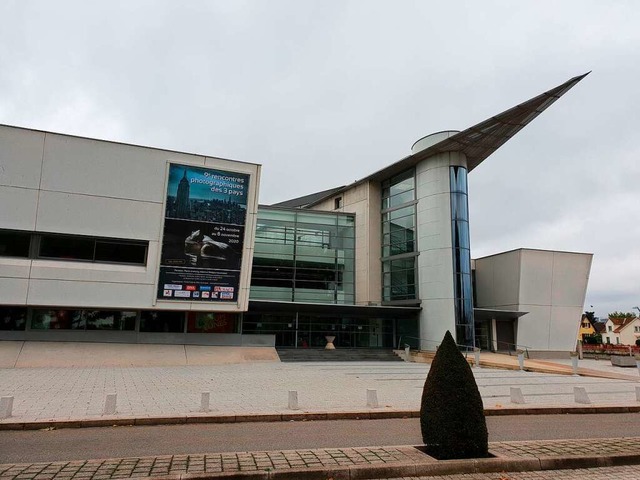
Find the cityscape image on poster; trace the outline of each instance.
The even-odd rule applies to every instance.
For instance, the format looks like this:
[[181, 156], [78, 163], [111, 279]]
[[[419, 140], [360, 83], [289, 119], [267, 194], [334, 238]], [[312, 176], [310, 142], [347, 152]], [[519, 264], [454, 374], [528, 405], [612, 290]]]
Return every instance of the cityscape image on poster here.
[[249, 175], [201, 167], [170, 163], [158, 288], [158, 298], [168, 300], [235, 302], [238, 297], [249, 184]]

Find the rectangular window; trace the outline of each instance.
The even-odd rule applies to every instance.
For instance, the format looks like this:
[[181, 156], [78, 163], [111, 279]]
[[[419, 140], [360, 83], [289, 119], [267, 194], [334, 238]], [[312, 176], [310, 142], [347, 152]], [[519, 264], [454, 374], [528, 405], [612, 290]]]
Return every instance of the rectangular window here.
[[618, 337], [616, 337], [616, 344], [620, 344], [620, 338]]
[[125, 243], [120, 243], [112, 241], [106, 241], [96, 240], [95, 257], [95, 262], [102, 262], [123, 263], [136, 264], [140, 264], [144, 265], [146, 262], [147, 248], [145, 244]]
[[611, 332], [612, 331], [612, 327], [610, 324], [608, 327], [608, 331]]
[[338, 197], [334, 199], [334, 209], [339, 209], [343, 207], [343, 202], [342, 197]]
[[237, 333], [238, 315], [234, 313], [222, 312], [187, 312], [187, 333]]
[[85, 321], [81, 310], [51, 309], [34, 309], [31, 322], [31, 329], [36, 330], [85, 330]]
[[86, 330], [105, 330], [128, 331], [132, 331], [135, 329], [135, 325], [137, 314], [135, 311], [115, 311], [93, 310], [85, 311]]
[[608, 344], [612, 343], [610, 341], [610, 337], [607, 336], [606, 339], [606, 343]]
[[27, 309], [23, 307], [0, 307], [0, 331], [6, 331], [25, 330], [27, 311]]
[[185, 312], [181, 311], [142, 311], [140, 319], [140, 332], [173, 333], [180, 333], [184, 332], [184, 322]]
[[94, 256], [95, 241], [89, 238], [75, 237], [60, 235], [41, 235], [40, 242], [39, 256], [43, 258], [53, 258], [69, 260], [93, 260]]
[[146, 264], [147, 242], [140, 242], [112, 239], [105, 239], [66, 235], [44, 234], [39, 236], [38, 258], [69, 260], [91, 261], [103, 263], [120, 263], [142, 265]]
[[7, 231], [0, 231], [0, 256], [17, 257], [29, 257], [30, 243], [31, 234], [27, 232]]

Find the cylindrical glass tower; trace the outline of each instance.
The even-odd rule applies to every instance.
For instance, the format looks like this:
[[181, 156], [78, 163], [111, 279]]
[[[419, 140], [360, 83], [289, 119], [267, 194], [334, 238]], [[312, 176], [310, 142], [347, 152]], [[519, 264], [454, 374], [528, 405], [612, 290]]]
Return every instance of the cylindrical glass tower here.
[[455, 309], [455, 319], [456, 341], [459, 345], [474, 346], [474, 324], [470, 246], [468, 211], [467, 168], [460, 166], [449, 166], [450, 180], [452, 247], [453, 271]]

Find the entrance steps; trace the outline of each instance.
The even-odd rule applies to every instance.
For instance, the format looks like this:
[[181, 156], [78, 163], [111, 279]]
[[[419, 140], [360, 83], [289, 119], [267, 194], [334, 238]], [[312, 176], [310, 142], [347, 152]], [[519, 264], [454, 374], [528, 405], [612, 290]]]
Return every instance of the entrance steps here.
[[276, 348], [277, 352], [282, 362], [333, 362], [337, 361], [344, 362], [354, 362], [358, 361], [362, 362], [373, 361], [404, 361], [399, 357], [392, 350], [378, 349], [344, 349], [338, 348], [334, 350], [330, 350], [310, 348]]

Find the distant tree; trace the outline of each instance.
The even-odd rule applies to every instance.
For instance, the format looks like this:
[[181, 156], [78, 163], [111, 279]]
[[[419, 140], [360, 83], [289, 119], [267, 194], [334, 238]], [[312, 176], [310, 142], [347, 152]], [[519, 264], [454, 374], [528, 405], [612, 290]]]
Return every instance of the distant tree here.
[[420, 414], [421, 431], [427, 452], [439, 459], [481, 458], [488, 456], [488, 435], [481, 397], [470, 366], [459, 350], [451, 334], [448, 330], [432, 362], [430, 370], [424, 385]]
[[592, 324], [596, 321], [595, 312], [593, 311], [585, 311], [584, 316], [586, 316]]
[[620, 319], [631, 318], [635, 318], [635, 314], [631, 312], [622, 312], [614, 311], [607, 316], [610, 318]]

